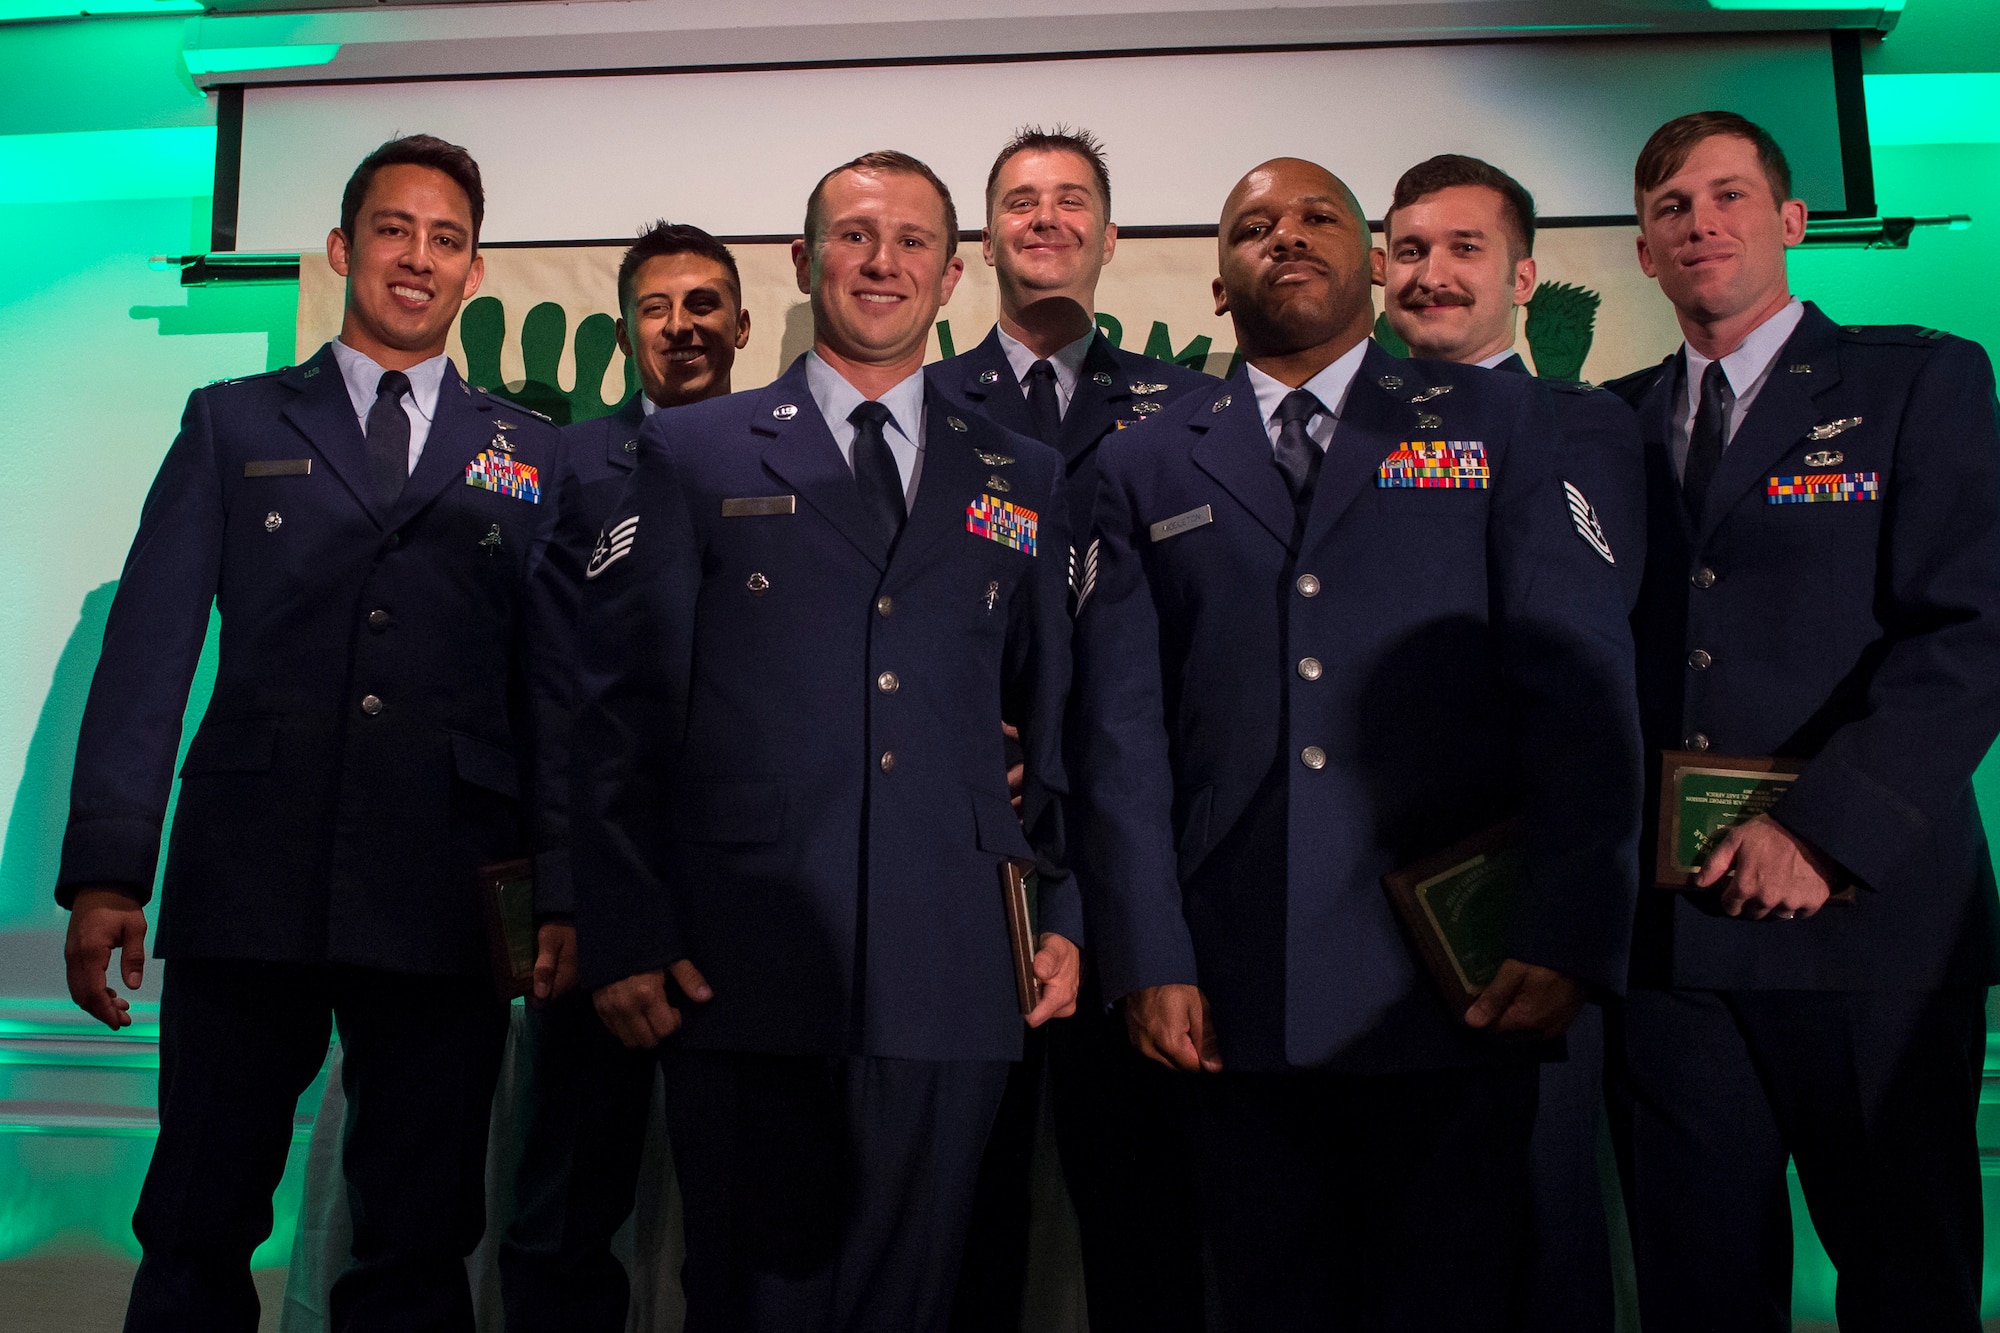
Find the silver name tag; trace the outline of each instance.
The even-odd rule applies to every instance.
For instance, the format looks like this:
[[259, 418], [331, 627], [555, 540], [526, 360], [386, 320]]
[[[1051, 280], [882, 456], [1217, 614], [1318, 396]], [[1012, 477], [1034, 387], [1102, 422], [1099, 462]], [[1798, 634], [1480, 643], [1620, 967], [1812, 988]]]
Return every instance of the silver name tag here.
[[309, 475], [312, 468], [312, 459], [259, 460], [247, 461], [244, 465], [243, 474], [244, 478], [256, 478]]
[[796, 513], [796, 496], [791, 494], [772, 496], [729, 498], [723, 500], [721, 512], [723, 517], [788, 515]]
[[1204, 504], [1198, 508], [1152, 524], [1149, 529], [1152, 542], [1158, 542], [1198, 527], [1212, 523], [1213, 519], [1211, 505]]

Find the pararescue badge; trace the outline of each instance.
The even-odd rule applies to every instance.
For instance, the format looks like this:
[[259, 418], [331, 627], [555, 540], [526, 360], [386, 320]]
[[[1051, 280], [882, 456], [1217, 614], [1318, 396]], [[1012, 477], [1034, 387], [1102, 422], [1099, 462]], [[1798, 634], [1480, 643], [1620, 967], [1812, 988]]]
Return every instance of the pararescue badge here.
[[1036, 553], [1038, 516], [1036, 512], [983, 493], [967, 507], [966, 530], [1033, 557]]
[[587, 578], [596, 579], [611, 565], [629, 553], [633, 543], [639, 516], [632, 515], [609, 526], [602, 532], [588, 562], [585, 572]]
[[1608, 563], [1615, 565], [1615, 557], [1603, 528], [1594, 508], [1580, 490], [1566, 480], [1563, 484], [1571, 515], [1573, 527], [1580, 537]]
[[510, 455], [489, 449], [480, 453], [468, 464], [465, 475], [467, 484], [492, 491], [531, 503], [539, 504], [540, 494], [537, 468], [533, 465], [520, 462]]

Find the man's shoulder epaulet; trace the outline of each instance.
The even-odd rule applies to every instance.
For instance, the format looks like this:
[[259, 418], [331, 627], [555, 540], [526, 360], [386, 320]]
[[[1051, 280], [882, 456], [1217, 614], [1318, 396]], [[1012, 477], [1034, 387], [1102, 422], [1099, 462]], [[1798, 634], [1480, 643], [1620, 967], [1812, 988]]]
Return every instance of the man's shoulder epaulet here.
[[1660, 365], [1650, 366], [1605, 382], [1601, 387], [1622, 397], [1626, 396], [1626, 390], [1649, 386], [1666, 365], [1663, 361]]
[[1846, 325], [1840, 327], [1839, 336], [1842, 342], [1880, 346], [1930, 347], [1954, 336], [1943, 330], [1915, 325], [1901, 324], [1897, 325]]
[[223, 378], [210, 381], [207, 387], [213, 388], [230, 386], [279, 376], [291, 370], [291, 365], [250, 375]]

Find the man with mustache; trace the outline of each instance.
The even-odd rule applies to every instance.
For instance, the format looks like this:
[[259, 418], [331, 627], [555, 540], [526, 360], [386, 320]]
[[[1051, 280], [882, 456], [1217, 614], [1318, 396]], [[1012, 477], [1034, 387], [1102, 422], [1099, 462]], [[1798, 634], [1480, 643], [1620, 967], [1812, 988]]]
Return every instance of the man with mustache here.
[[1842, 327], [1789, 292], [1785, 251], [1803, 238], [1806, 216], [1781, 148], [1767, 131], [1734, 113], [1708, 110], [1667, 122], [1648, 141], [1634, 166], [1639, 263], [1674, 306], [1685, 344], [1659, 365], [1611, 384], [1638, 412], [1648, 457], [1651, 553], [1634, 623], [1645, 739], [1653, 749], [1792, 758], [1804, 771], [1769, 811], [1728, 831], [1706, 854], [1695, 892], [1644, 894], [1622, 1022], [1631, 1117], [1625, 1145], [1640, 1308], [1646, 1330], [1763, 1333], [1790, 1327], [1792, 1224], [1786, 1166], [1793, 1163], [1815, 1227], [1839, 1274], [1835, 1305], [1842, 1330], [1974, 1330], [1980, 1327], [1983, 1214], [1978, 1120], [1987, 988], [2000, 976], [1993, 865], [1970, 779], [2000, 732], [2000, 434], [1990, 360], [1977, 344], [1918, 326]]
[[[1102, 548], [1098, 584], [1078, 615], [1080, 870], [1106, 997], [1122, 1001], [1135, 1044], [1185, 1077], [1205, 1228], [1229, 1328], [1435, 1329], [1494, 1326], [1520, 1276], [1538, 1040], [1561, 1034], [1590, 984], [1615, 990], [1625, 973], [1640, 779], [1628, 636], [1613, 570], [1570, 524], [1547, 397], [1528, 379], [1439, 362], [1394, 360], [1372, 344], [1368, 225], [1346, 186], [1317, 164], [1282, 158], [1253, 169], [1229, 194], [1219, 226], [1218, 312], [1230, 314], [1247, 363], [1224, 385], [1194, 395], [1102, 447], [1096, 529]], [[1498, 972], [1461, 1022], [1435, 993], [1385, 899], [1382, 876], [1511, 815], [1520, 821], [1525, 863]]]
[[[1018, 1328], [1028, 1259], [1031, 1166], [1046, 1053], [1060, 1156], [1079, 1224], [1091, 1326], [1103, 1333], [1129, 1327], [1155, 1333], [1201, 1326], [1202, 1298], [1199, 1240], [1191, 1183], [1153, 1169], [1160, 1153], [1181, 1153], [1184, 1139], [1161, 1071], [1132, 1051], [1120, 1020], [1098, 1003], [1089, 958], [1078, 1014], [1031, 1033], [987, 1149], [953, 1325], [959, 1331]], [[1094, 323], [1097, 282], [1116, 251], [1117, 227], [1110, 220], [1110, 178], [1100, 143], [1085, 130], [1025, 128], [1002, 148], [989, 172], [982, 254], [999, 281], [999, 321], [978, 348], [927, 368], [932, 384], [1003, 427], [1041, 440], [1064, 454], [1068, 493], [1077, 516], [1069, 566], [1072, 600], [1088, 592], [1098, 559], [1086, 531], [1099, 443], [1115, 432], [1142, 424], [1180, 394], [1214, 381], [1203, 373], [1120, 349]]]
[[[1479, 159], [1446, 153], [1414, 166], [1398, 180], [1383, 226], [1384, 244], [1372, 253], [1376, 284], [1385, 288], [1385, 318], [1414, 356], [1528, 374], [1514, 346], [1519, 310], [1536, 291], [1533, 197], [1515, 178]], [[1604, 1104], [1604, 1014], [1600, 1003], [1586, 1002], [1565, 1035], [1563, 1059], [1542, 1065], [1531, 1161], [1533, 1180], [1532, 1274], [1523, 1308], [1523, 1327], [1579, 1333], [1612, 1329], [1616, 1319], [1610, 1244], [1598, 1147]], [[1645, 485], [1637, 421], [1621, 400], [1606, 391], [1545, 379], [1562, 428], [1563, 478], [1576, 486], [1590, 517], [1599, 517], [1600, 555], [1617, 566], [1628, 607], [1638, 594], [1645, 553]], [[1572, 512], [1573, 524], [1588, 526], [1587, 514]]]
[[[634, 478], [586, 567], [572, 846], [580, 975], [607, 1027], [630, 1047], [662, 1047], [669, 1126], [685, 1202], [689, 1330], [942, 1329], [947, 1323], [981, 1152], [1023, 1037], [999, 878], [1003, 862], [1040, 863], [1041, 881], [1032, 1027], [1074, 1011], [1081, 909], [1063, 870], [1061, 723], [1069, 676], [1065, 502], [1060, 455], [958, 408], [926, 386], [921, 365], [928, 332], [961, 273], [951, 195], [928, 167], [902, 153], [878, 152], [833, 169], [812, 189], [793, 259], [814, 311], [814, 347], [768, 388], [658, 414], [644, 427]], [[1020, 816], [1009, 801], [999, 716], [1019, 719], [1027, 766]]]
[[585, 552], [605, 525], [636, 464], [641, 427], [656, 412], [729, 394], [734, 358], [751, 333], [737, 265], [729, 249], [700, 227], [661, 222], [646, 230], [624, 255], [618, 270], [619, 345], [637, 366], [640, 388], [615, 414], [566, 427], [567, 463], [558, 491], [560, 525], [577, 536], [555, 543], [536, 586], [545, 615], [537, 647], [547, 665], [540, 690], [538, 815], [546, 828], [535, 881], [539, 944], [534, 996], [515, 1057], [525, 1074], [526, 1106], [514, 1183], [517, 1209], [498, 1254], [507, 1326], [514, 1333], [554, 1330], [615, 1333], [626, 1325], [629, 1278], [611, 1251], [611, 1239], [632, 1212], [658, 1058], [623, 1046], [601, 1023], [587, 995], [571, 994], [575, 978], [574, 902], [567, 854], [568, 738], [574, 707], [574, 624], [585, 579], [574, 552]]
[[143, 1250], [125, 1328], [252, 1333], [260, 1319], [249, 1259], [272, 1226], [271, 1196], [284, 1170], [298, 1098], [324, 1065], [334, 1024], [342, 1039], [352, 1260], [330, 1290], [334, 1330], [473, 1329], [465, 1260], [482, 1237], [487, 1126], [509, 1018], [492, 989], [476, 871], [528, 853], [527, 585], [548, 537], [562, 441], [549, 423], [465, 384], [444, 354], [452, 322], [484, 272], [476, 246], [485, 207], [479, 169], [462, 147], [415, 135], [374, 150], [350, 177], [326, 254], [347, 285], [341, 335], [302, 366], [197, 390], [147, 500], [112, 610], [81, 731], [57, 898], [72, 911], [66, 955], [76, 1003], [115, 1029], [131, 1023], [128, 1003], [104, 985], [110, 951], [121, 948], [125, 984], [139, 984], [148, 902], [188, 692], [214, 607], [223, 625], [214, 695], [186, 754], [162, 887], [159, 1137], [132, 1225]]

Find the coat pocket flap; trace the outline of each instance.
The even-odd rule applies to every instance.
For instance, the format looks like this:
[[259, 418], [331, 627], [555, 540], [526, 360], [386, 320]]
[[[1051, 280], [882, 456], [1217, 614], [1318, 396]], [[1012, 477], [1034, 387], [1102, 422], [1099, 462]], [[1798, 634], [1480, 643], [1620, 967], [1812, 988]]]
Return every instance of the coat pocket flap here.
[[516, 759], [509, 750], [499, 745], [454, 731], [450, 735], [455, 770], [459, 778], [471, 784], [516, 800], [520, 799], [521, 777]]
[[277, 727], [275, 719], [251, 718], [206, 722], [200, 727], [190, 745], [180, 771], [182, 775], [217, 772], [253, 772], [270, 770], [274, 761]]
[[1008, 799], [983, 791], [971, 791], [971, 798], [976, 834], [976, 843], [980, 850], [1024, 862], [1034, 862], [1035, 854], [1026, 837], [1019, 818]]
[[767, 781], [715, 781], [675, 785], [667, 794], [667, 829], [669, 838], [676, 841], [726, 843], [773, 843], [779, 839], [784, 822], [785, 790], [783, 783]]

